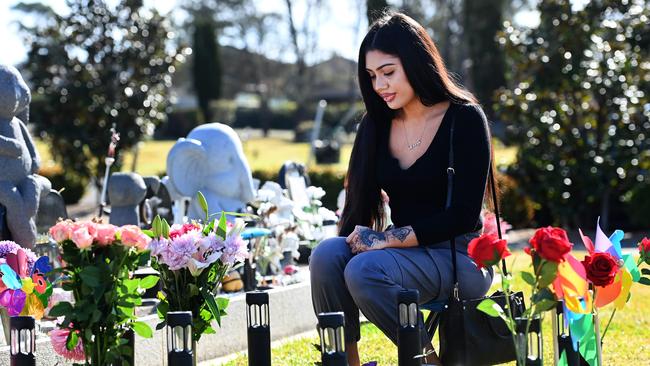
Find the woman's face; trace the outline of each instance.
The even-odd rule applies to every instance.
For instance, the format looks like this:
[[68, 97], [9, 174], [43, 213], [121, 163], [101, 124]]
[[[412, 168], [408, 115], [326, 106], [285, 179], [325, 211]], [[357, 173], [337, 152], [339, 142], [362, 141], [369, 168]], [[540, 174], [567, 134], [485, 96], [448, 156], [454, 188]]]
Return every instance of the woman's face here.
[[414, 99], [416, 95], [407, 78], [399, 58], [376, 50], [373, 50], [366, 53], [366, 70], [369, 74], [375, 92], [387, 103], [388, 107], [395, 110], [403, 107], [410, 103]]

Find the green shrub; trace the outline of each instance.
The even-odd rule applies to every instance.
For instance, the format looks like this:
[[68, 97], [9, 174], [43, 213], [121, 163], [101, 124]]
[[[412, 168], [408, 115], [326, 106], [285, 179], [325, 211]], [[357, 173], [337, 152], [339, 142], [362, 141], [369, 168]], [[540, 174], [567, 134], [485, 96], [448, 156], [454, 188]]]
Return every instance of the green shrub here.
[[514, 178], [506, 174], [497, 174], [500, 197], [499, 207], [504, 220], [508, 222], [515, 228], [527, 228], [536, 226], [534, 220], [535, 214], [535, 210], [538, 205], [527, 195], [525, 191]]

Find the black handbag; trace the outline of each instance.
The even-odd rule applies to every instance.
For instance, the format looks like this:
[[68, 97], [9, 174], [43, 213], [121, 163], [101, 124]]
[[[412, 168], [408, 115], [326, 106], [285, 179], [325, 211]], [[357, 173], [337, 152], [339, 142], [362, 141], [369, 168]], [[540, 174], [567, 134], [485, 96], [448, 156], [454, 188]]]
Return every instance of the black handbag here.
[[[516, 360], [515, 346], [512, 336], [505, 322], [500, 318], [492, 317], [477, 309], [478, 304], [487, 297], [465, 300], [460, 300], [458, 294], [459, 284], [457, 274], [456, 251], [455, 241], [453, 237], [450, 241], [453, 266], [453, 289], [445, 309], [441, 315], [439, 331], [440, 343], [440, 359], [445, 366], [458, 365], [472, 366], [487, 365], [492, 365]], [[448, 182], [446, 209], [450, 208], [453, 188], [454, 167], [453, 154], [453, 140], [454, 122], [452, 122], [450, 137], [449, 166], [447, 170]], [[522, 291], [510, 294], [510, 303], [513, 317], [521, 316], [525, 310], [524, 300]], [[495, 186], [495, 179], [490, 168], [489, 174], [499, 238], [501, 238], [500, 218], [497, 201]], [[506, 297], [503, 292], [497, 291], [489, 297], [506, 310]], [[507, 273], [506, 262], [502, 260], [503, 273]]]

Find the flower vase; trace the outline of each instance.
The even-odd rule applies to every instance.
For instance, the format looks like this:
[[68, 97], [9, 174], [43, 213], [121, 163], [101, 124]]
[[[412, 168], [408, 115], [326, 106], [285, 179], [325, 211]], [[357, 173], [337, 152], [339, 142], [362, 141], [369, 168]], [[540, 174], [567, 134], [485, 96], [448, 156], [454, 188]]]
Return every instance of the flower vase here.
[[537, 315], [531, 319], [525, 318], [515, 318], [516, 328], [515, 343], [517, 358], [516, 362], [517, 366], [543, 366], [543, 360], [542, 336], [541, 325], [541, 318]]

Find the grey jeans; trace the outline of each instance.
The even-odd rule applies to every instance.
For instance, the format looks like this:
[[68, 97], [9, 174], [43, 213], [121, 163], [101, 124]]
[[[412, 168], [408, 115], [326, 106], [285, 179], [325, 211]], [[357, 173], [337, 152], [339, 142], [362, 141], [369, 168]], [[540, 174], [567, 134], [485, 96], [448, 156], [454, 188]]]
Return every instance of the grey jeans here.
[[[309, 265], [310, 269], [312, 300], [315, 313], [343, 311], [345, 315], [345, 337], [347, 343], [358, 342], [360, 338], [359, 319], [359, 310], [387, 336], [393, 343], [397, 344], [398, 319], [397, 314], [397, 296], [401, 289], [418, 289], [421, 303], [449, 298], [453, 284], [451, 254], [448, 242], [408, 248], [392, 248], [368, 251], [353, 256], [343, 236], [323, 240], [312, 252]], [[458, 273], [460, 286], [459, 296], [466, 299], [482, 297], [488, 290], [492, 281], [492, 271], [480, 270], [467, 254], [467, 243], [478, 234], [472, 233], [456, 237]]]

